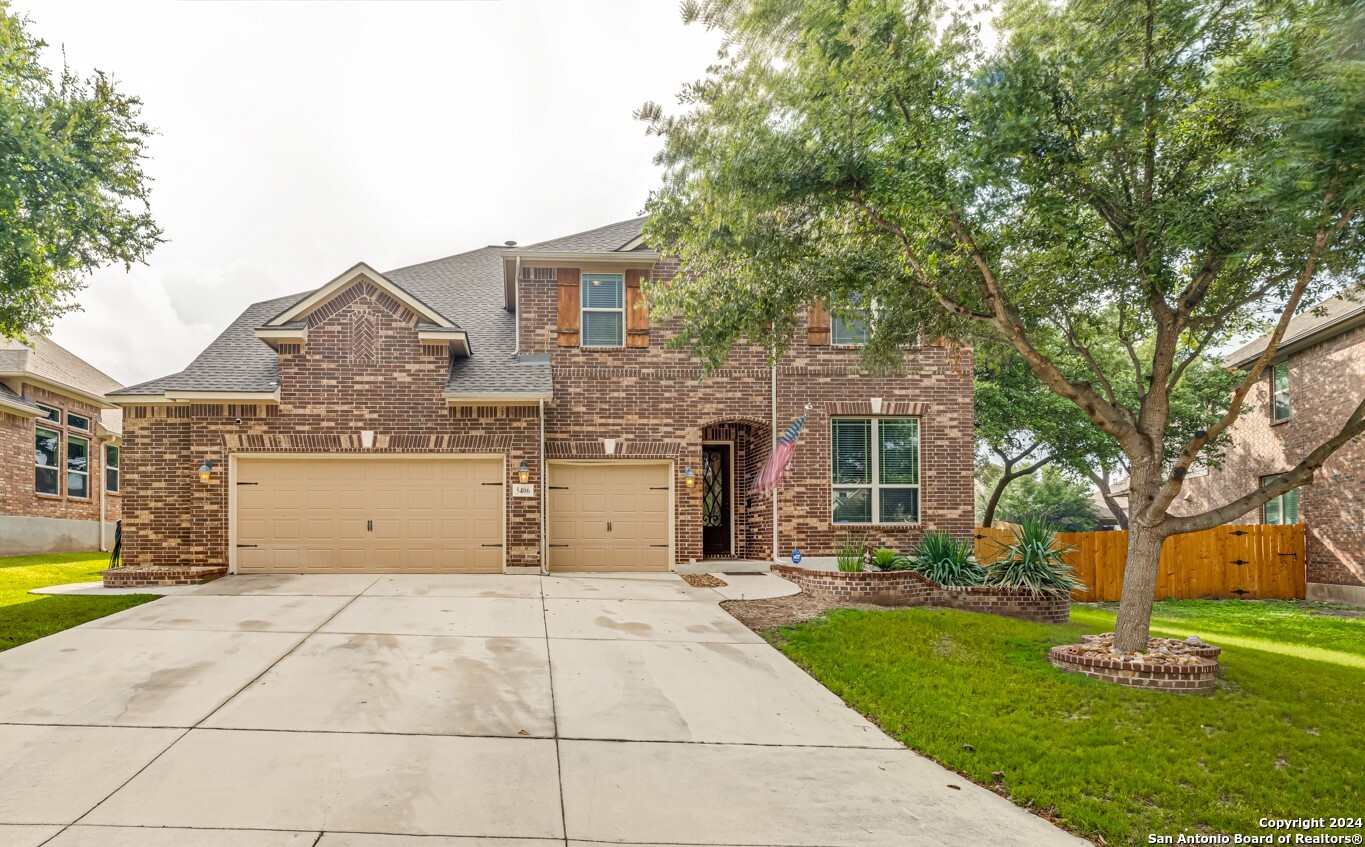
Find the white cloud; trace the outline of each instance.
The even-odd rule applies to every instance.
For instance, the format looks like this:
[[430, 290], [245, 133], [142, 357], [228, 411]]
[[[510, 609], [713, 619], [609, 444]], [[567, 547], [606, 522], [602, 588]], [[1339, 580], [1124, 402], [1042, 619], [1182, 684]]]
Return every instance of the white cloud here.
[[143, 268], [101, 270], [81, 298], [85, 310], [60, 320], [53, 337], [121, 381], [133, 382], [180, 370], [250, 302], [314, 288], [361, 259], [379, 268], [396, 267], [511, 239], [527, 243], [635, 216], [659, 176], [650, 160], [658, 146], [631, 117], [632, 110], [650, 98], [667, 103], [714, 58], [717, 36], [680, 23], [674, 3], [631, 0], [513, 0], [485, 3], [108, 3], [101, 0], [16, 0], [15, 7], [32, 17], [31, 30], [51, 43], [49, 62], [60, 62], [59, 45], [75, 69], [106, 69], [145, 101], [145, 118], [159, 130], [146, 168], [155, 179], [153, 210], [169, 239]]

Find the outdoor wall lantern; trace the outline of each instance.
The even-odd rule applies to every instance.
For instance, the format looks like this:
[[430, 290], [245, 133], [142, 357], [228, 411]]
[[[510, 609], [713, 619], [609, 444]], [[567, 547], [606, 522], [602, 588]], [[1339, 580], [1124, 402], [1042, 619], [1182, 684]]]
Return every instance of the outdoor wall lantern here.
[[211, 474], [214, 467], [214, 462], [210, 459], [205, 459], [198, 469], [199, 480], [203, 483], [207, 483], [211, 481]]
[[530, 479], [530, 470], [528, 462], [523, 459], [520, 463], [518, 470], [519, 481], [523, 484], [529, 483]]
[[687, 466], [684, 473], [685, 483], [686, 487], [690, 488], [694, 487], [696, 480], [696, 476], [691, 466]]

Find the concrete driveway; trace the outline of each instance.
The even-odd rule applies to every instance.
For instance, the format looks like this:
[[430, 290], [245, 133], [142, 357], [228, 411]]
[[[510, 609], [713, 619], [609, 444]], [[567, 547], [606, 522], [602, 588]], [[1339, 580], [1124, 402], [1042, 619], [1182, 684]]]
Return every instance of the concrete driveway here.
[[[715, 845], [1057, 845], [1084, 843], [896, 744], [718, 607], [719, 592], [692, 588], [676, 577], [340, 576], [231, 577], [0, 653], [0, 845], [27, 847], [581, 847], [594, 844]], [[777, 576], [734, 576], [725, 592], [758, 596], [791, 590]]]

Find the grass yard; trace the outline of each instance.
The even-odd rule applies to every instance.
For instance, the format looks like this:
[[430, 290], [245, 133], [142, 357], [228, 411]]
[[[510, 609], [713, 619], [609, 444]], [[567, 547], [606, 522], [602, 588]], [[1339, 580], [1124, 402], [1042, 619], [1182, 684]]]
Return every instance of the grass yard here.
[[1263, 834], [1258, 818], [1360, 815], [1365, 803], [1365, 618], [1316, 616], [1313, 604], [1195, 601], [1157, 603], [1153, 634], [1183, 637], [1192, 633], [1222, 647], [1219, 690], [1210, 697], [1130, 690], [1053, 669], [1044, 656], [1051, 645], [1077, 642], [1081, 633], [1113, 631], [1113, 610], [1076, 604], [1071, 625], [1043, 625], [951, 610], [839, 611], [771, 635], [779, 648], [842, 698], [902, 742], [982, 784], [993, 784], [992, 771], [1003, 771], [1003, 787], [1016, 804], [1050, 811], [1063, 825], [1087, 837], [1102, 836], [1108, 844], [1146, 844], [1148, 835], [1219, 833]]
[[108, 565], [108, 553], [91, 552], [56, 554], [0, 558], [0, 652], [65, 629], [156, 599], [158, 595], [138, 594], [110, 596], [45, 596], [26, 593], [32, 588], [97, 580]]

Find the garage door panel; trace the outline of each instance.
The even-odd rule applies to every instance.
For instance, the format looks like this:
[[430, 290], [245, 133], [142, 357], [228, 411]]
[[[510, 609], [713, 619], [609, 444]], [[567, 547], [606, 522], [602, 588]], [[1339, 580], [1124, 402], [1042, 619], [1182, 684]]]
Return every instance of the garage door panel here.
[[552, 571], [665, 571], [669, 569], [669, 539], [671, 523], [668, 490], [672, 467], [665, 464], [640, 464], [606, 461], [586, 463], [550, 463], [548, 483], [553, 487], [548, 500], [549, 564]]
[[504, 511], [502, 479], [503, 459], [432, 458], [316, 458], [238, 459], [238, 481], [258, 484], [237, 487], [237, 543], [258, 545], [238, 549], [237, 564], [240, 572], [325, 572], [416, 571], [427, 572], [501, 572]]

